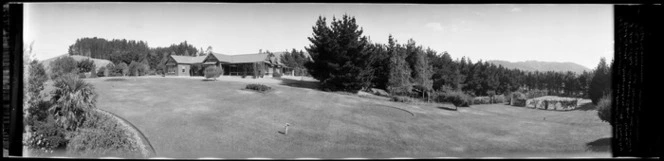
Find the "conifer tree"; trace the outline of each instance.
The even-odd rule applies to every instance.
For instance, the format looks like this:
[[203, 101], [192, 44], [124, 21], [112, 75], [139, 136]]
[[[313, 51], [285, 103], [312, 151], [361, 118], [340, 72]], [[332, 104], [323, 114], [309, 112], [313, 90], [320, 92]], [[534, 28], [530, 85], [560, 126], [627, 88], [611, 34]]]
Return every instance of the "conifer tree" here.
[[313, 36], [308, 38], [312, 44], [306, 48], [313, 58], [313, 62], [307, 67], [312, 75], [321, 82], [321, 87], [327, 90], [335, 90], [354, 91], [368, 87], [371, 81], [372, 70], [370, 65], [373, 61], [369, 59], [370, 54], [366, 51], [369, 43], [366, 37], [362, 35], [363, 31], [357, 24], [355, 18], [344, 14], [340, 20], [334, 18], [329, 27], [327, 25], [324, 18], [320, 17], [313, 28]]
[[392, 34], [389, 37], [388, 43], [389, 63], [389, 70], [390, 76], [389, 74], [387, 89], [390, 93], [395, 94], [402, 94], [411, 91], [410, 80], [411, 72], [406, 61], [407, 56], [404, 48], [400, 45], [395, 42], [397, 41], [393, 39]]

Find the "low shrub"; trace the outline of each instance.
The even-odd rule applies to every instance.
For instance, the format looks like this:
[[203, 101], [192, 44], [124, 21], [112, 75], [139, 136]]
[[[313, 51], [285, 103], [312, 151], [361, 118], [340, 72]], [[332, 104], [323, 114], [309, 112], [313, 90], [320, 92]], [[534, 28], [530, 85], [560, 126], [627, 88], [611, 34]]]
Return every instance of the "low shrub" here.
[[455, 105], [455, 106], [464, 107], [468, 107], [472, 104], [473, 98], [470, 96], [460, 91], [446, 91], [442, 92], [436, 92], [433, 97], [434, 101], [442, 103], [451, 103]]
[[486, 96], [481, 96], [479, 97], [474, 97], [473, 100], [473, 104], [491, 104], [491, 98]]
[[524, 94], [520, 92], [513, 92], [511, 97], [510, 100], [511, 100], [510, 105], [515, 106], [525, 107], [526, 106], [527, 96]]
[[260, 92], [265, 92], [271, 90], [271, 87], [261, 84], [249, 84], [244, 88], [248, 89], [253, 90]]
[[48, 110], [51, 106], [51, 102], [50, 101], [38, 100], [37, 102], [32, 105], [31, 105], [26, 109], [27, 113], [26, 117], [24, 119], [24, 123], [29, 126], [35, 126], [36, 122], [43, 121], [45, 121], [49, 114]]
[[207, 66], [209, 67], [205, 68], [204, 73], [206, 79], [212, 78], [216, 80], [221, 74], [221, 68], [220, 68], [216, 66]]
[[140, 151], [138, 145], [138, 141], [133, 139], [126, 130], [113, 118], [95, 111], [90, 111], [91, 115], [86, 119], [81, 128], [77, 129], [67, 145], [67, 153], [78, 156], [89, 157], [113, 156], [116, 157], [140, 157]]
[[273, 72], [273, 77], [276, 78], [281, 78], [282, 74], [277, 72], [275, 72], [274, 74]]
[[38, 150], [42, 152], [46, 152], [51, 151], [57, 149], [61, 149], [67, 146], [68, 142], [65, 137], [66, 137], [66, 130], [57, 124], [54, 118], [50, 115], [48, 115], [47, 118], [42, 121], [36, 121], [31, 124], [34, 124], [30, 127], [31, 135], [26, 138], [24, 142], [24, 145], [31, 149]]
[[611, 113], [612, 99], [610, 94], [607, 94], [600, 99], [597, 105], [597, 109], [599, 118], [603, 121], [608, 122], [613, 125], [613, 124], [611, 121]]
[[100, 67], [96, 74], [97, 74], [97, 77], [104, 77], [106, 72], [106, 67], [102, 67], [104, 66]]
[[414, 102], [414, 99], [406, 96], [393, 96], [391, 99], [391, 101], [398, 102], [403, 102], [405, 103]]
[[84, 73], [78, 73], [78, 78], [82, 78], [80, 79], [86, 78], [86, 74]]
[[511, 103], [512, 94], [510, 93], [504, 93], [506, 94], [502, 95], [504, 99], [504, 103], [505, 102], [509, 103], [507, 104]]
[[506, 101], [506, 97], [503, 95], [494, 95], [492, 99], [492, 103], [505, 103]]

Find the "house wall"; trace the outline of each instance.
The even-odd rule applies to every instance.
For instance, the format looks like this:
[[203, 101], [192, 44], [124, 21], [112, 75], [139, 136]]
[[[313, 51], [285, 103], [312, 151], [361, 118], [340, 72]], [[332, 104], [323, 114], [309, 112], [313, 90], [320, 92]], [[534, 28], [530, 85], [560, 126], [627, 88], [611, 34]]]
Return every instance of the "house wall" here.
[[190, 69], [191, 69], [190, 65], [186, 64], [179, 64], [177, 65], [176, 74], [178, 76], [190, 76]]

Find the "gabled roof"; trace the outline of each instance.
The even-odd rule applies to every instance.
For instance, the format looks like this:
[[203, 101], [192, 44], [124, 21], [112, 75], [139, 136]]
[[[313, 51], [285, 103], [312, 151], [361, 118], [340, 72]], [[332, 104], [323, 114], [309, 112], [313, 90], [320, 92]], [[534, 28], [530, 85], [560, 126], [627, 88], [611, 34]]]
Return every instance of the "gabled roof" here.
[[186, 64], [191, 64], [202, 63], [206, 56], [190, 57], [192, 56], [183, 56], [171, 55], [171, 56], [177, 63]]
[[[279, 61], [280, 55], [285, 52], [274, 52], [275, 57], [272, 59], [268, 59], [268, 54], [266, 53], [240, 54], [242, 55], [229, 55], [218, 53], [212, 53], [211, 56], [214, 56], [217, 60], [221, 62], [232, 63], [245, 63], [262, 62], [266, 62], [272, 64], [279, 64], [277, 65], [286, 66]], [[185, 56], [181, 56], [171, 55], [176, 62], [186, 64], [203, 63], [207, 56], [193, 57]]]
[[212, 53], [219, 61], [233, 63], [244, 63], [259, 62], [263, 62], [276, 63], [280, 64], [281, 63], [277, 60], [279, 57], [280, 53], [274, 53], [276, 59], [272, 61], [277, 61], [275, 62], [270, 62], [270, 60], [268, 60], [268, 54], [266, 53], [259, 53], [247, 54], [233, 55], [229, 55], [217, 53]]
[[218, 53], [212, 53], [212, 55], [216, 57], [219, 61], [226, 62], [231, 62], [232, 60], [231, 55], [229, 55]]

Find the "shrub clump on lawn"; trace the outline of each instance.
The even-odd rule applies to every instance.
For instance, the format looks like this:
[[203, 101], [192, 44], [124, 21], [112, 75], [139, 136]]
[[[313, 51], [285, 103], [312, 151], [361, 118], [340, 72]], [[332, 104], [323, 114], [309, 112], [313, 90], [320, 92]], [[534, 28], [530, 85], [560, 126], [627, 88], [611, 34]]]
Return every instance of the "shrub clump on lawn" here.
[[476, 104], [490, 104], [491, 102], [491, 98], [487, 96], [482, 96], [478, 97], [474, 97], [473, 100], [473, 102], [471, 103]]
[[403, 102], [405, 103], [414, 102], [414, 99], [406, 96], [393, 96], [391, 99], [391, 101], [398, 102]]
[[513, 92], [510, 99], [511, 100], [510, 105], [515, 106], [525, 107], [526, 105], [527, 98], [526, 95], [520, 92]]
[[603, 96], [599, 101], [597, 105], [597, 109], [599, 118], [603, 121], [608, 122], [612, 125], [613, 125], [611, 121], [611, 110], [612, 100], [610, 92], [609, 94]]
[[205, 67], [204, 74], [206, 79], [210, 79], [211, 78], [215, 79], [219, 77], [223, 71], [221, 68], [214, 66], [210, 66], [206, 68]]
[[253, 90], [260, 92], [266, 92], [272, 89], [271, 88], [271, 87], [261, 84], [249, 84], [244, 88], [248, 89]]
[[91, 113], [89, 116], [80, 128], [74, 132], [73, 136], [69, 141], [67, 148], [67, 153], [77, 156], [90, 157], [110, 156], [121, 157], [140, 157], [141, 155], [138, 145], [138, 141], [130, 137], [130, 132], [111, 117], [96, 111], [88, 111]]
[[446, 91], [444, 92], [439, 92], [435, 93], [434, 100], [434, 101], [443, 103], [447, 103], [448, 102], [460, 107], [468, 107], [472, 104], [473, 98], [467, 94], [466, 94], [461, 91]]
[[276, 72], [274, 73], [273, 74], [273, 78], [281, 78], [282, 76], [282, 74], [277, 72]]
[[495, 95], [494, 97], [493, 95], [492, 102], [495, 103], [502, 103], [506, 102], [506, 99], [504, 95]]

